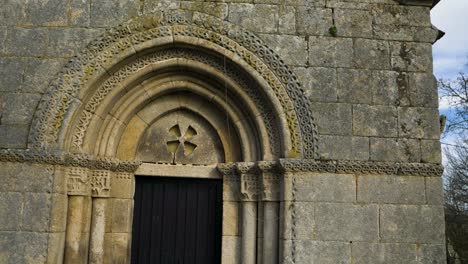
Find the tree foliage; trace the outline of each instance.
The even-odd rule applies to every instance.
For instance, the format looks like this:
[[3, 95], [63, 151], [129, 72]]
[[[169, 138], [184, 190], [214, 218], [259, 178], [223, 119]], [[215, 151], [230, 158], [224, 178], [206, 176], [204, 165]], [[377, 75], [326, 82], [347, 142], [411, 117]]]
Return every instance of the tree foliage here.
[[439, 90], [441, 99], [449, 103], [450, 107], [451, 114], [447, 117], [447, 121], [445, 130], [445, 134], [456, 134], [462, 137], [466, 138], [468, 131], [468, 74], [460, 73], [455, 80], [439, 80]]

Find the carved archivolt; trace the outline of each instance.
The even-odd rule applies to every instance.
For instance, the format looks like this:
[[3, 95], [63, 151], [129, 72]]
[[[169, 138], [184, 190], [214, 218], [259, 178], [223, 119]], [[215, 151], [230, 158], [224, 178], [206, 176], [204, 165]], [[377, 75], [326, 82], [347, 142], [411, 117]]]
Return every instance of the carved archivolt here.
[[[273, 51], [264, 44], [258, 37], [232, 24], [204, 14], [181, 11], [175, 11], [170, 13], [156, 13], [149, 17], [139, 17], [117, 27], [109, 30], [99, 38], [89, 44], [85, 51], [69, 61], [42, 99], [34, 118], [29, 140], [30, 147], [41, 148], [59, 148], [63, 143], [65, 131], [65, 119], [73, 116], [74, 109], [83, 101], [90, 102], [80, 118], [80, 123], [84, 129], [87, 125], [87, 115], [91, 114], [100, 99], [99, 95], [89, 100], [83, 97], [89, 86], [100, 82], [117, 63], [142, 50], [172, 43], [196, 43], [219, 54], [229, 55], [231, 59], [249, 71], [255, 72], [266, 82], [278, 101], [286, 118], [287, 129], [289, 134], [291, 143], [290, 150], [292, 156], [299, 155], [305, 158], [312, 159], [317, 157], [317, 132], [313, 120], [310, 107], [303, 90], [292, 72]], [[103, 85], [102, 96], [114, 85], [118, 85], [118, 75], [125, 75], [125, 72], [113, 73], [117, 78], [109, 78], [108, 83]], [[80, 144], [80, 137], [84, 132], [79, 130], [73, 144]], [[139, 60], [137, 64], [143, 66], [149, 61]]]

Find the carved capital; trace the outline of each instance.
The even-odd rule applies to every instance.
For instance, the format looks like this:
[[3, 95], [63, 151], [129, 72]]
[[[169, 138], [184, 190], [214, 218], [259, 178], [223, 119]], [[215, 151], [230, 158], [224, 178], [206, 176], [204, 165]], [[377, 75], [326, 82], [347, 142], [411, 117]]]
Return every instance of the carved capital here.
[[242, 198], [242, 200], [247, 201], [255, 201], [258, 199], [259, 189], [259, 170], [255, 163], [251, 162], [241, 162], [236, 164], [236, 168], [240, 175], [240, 191]]
[[109, 197], [110, 193], [111, 185], [110, 186], [111, 176], [111, 171], [107, 170], [93, 170], [91, 173], [91, 193], [93, 197]]
[[261, 182], [262, 200], [267, 201], [279, 201], [281, 192], [281, 184], [282, 174], [279, 169], [279, 165], [277, 162], [269, 161], [258, 161], [258, 166], [262, 173]]
[[68, 195], [87, 196], [90, 194], [89, 182], [89, 178], [88, 175], [89, 171], [87, 168], [77, 167], [69, 167], [66, 169], [67, 181], [67, 191]]

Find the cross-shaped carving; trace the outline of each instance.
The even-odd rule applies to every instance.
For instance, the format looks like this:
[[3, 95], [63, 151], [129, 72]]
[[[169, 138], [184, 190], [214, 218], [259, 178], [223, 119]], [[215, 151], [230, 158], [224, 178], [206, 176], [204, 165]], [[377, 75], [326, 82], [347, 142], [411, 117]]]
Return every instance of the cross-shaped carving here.
[[196, 130], [191, 126], [189, 125], [183, 136], [181, 130], [178, 123], [170, 128], [168, 132], [169, 134], [169, 139], [166, 144], [168, 149], [173, 155], [173, 162], [175, 162], [175, 157], [178, 150], [181, 146], [183, 148], [183, 152], [185, 156], [189, 156], [193, 153], [197, 146], [197, 145], [189, 141], [194, 138], [197, 134]]

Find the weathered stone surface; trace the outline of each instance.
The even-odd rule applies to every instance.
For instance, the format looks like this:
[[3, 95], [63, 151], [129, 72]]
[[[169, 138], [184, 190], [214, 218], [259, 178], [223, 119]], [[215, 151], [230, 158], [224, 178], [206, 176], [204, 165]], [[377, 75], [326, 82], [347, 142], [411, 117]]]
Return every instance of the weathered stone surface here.
[[375, 24], [396, 25], [421, 26], [431, 27], [430, 18], [430, 7], [403, 6], [399, 5], [387, 5], [382, 4], [378, 5], [374, 5], [372, 9], [373, 21]]
[[27, 143], [27, 139], [29, 131], [29, 125], [1, 125], [0, 123], [0, 133], [3, 137], [0, 137], [0, 147], [3, 148], [25, 148]]
[[444, 243], [444, 214], [442, 206], [412, 205], [380, 205], [380, 236], [383, 242], [406, 242], [429, 243]]
[[293, 69], [294, 70], [299, 80], [304, 88], [306, 96], [313, 102], [336, 102], [337, 98], [337, 77], [336, 70], [331, 68], [317, 67], [312, 67], [306, 68], [302, 67], [298, 67]]
[[239, 4], [229, 4], [229, 10], [228, 21], [229, 21], [244, 27], [248, 30], [255, 32], [262, 33], [273, 33], [277, 31], [278, 19], [278, 6], [274, 5], [270, 5], [260, 4], [257, 5], [240, 3]]
[[359, 105], [353, 105], [353, 115], [352, 119], [353, 125], [353, 135], [364, 136], [371, 136], [394, 137], [398, 136], [397, 121], [397, 111], [396, 107], [387, 106]]
[[280, 6], [279, 9], [279, 22], [278, 29], [279, 33], [286, 34], [290, 34], [296, 32], [296, 11], [294, 7], [290, 6]]
[[47, 51], [47, 55], [51, 57], [69, 57], [76, 54], [78, 52], [91, 40], [97, 37], [103, 31], [91, 29], [71, 28], [56, 28], [58, 29], [49, 30], [49, 41]]
[[205, 13], [224, 19], [228, 16], [228, 4], [224, 3], [204, 2], [194, 2], [182, 1], [179, 6], [183, 9], [184, 9], [201, 12]]
[[140, 1], [132, 0], [127, 1], [91, 1], [91, 9], [90, 22], [91, 26], [100, 27], [108, 27], [115, 26], [129, 18], [137, 16], [139, 11], [139, 7]]
[[372, 85], [372, 100], [374, 104], [393, 105], [397, 105], [399, 97], [399, 87], [398, 78], [400, 74], [398, 72], [390, 71], [374, 71], [371, 77], [373, 78], [371, 83]]
[[401, 107], [398, 109], [399, 127], [399, 135], [402, 137], [422, 138], [429, 139], [438, 139], [440, 135], [439, 113], [437, 108], [413, 108]]
[[53, 78], [57, 74], [64, 63], [64, 60], [60, 59], [42, 59], [30, 58], [25, 60], [24, 73], [24, 78], [23, 82], [21, 86], [21, 91], [27, 93], [44, 93], [48, 88], [49, 83]]
[[366, 10], [344, 9], [334, 9], [333, 15], [337, 31], [337, 36], [356, 37], [372, 37], [372, 18], [370, 12]]
[[408, 244], [404, 243], [400, 244], [396, 243], [376, 243], [354, 242], [351, 244], [351, 248], [353, 259], [353, 263], [365, 264], [369, 263], [382, 264], [411, 263], [417, 263], [416, 250], [416, 244]]
[[366, 70], [342, 69], [338, 69], [337, 75], [338, 77], [338, 84], [337, 88], [338, 92], [338, 99], [340, 102], [353, 103], [365, 103], [369, 104], [372, 103], [372, 87], [371, 83], [373, 79], [372, 76], [372, 71]]
[[426, 244], [424, 245], [420, 245], [417, 250], [417, 258], [419, 262], [418, 263], [443, 264], [447, 263], [446, 252], [446, 248], [445, 244]]
[[297, 201], [344, 202], [354, 202], [356, 199], [356, 194], [355, 190], [356, 186], [354, 177], [352, 175], [342, 174], [302, 174], [300, 175], [296, 175], [295, 196]]
[[349, 38], [320, 37], [319, 37], [309, 36], [309, 63], [311, 66], [330, 67], [352, 67], [353, 63], [353, 40]]
[[65, 240], [65, 234], [66, 233], [63, 232], [59, 233], [50, 233], [48, 239], [47, 261], [46, 263], [63, 263], [64, 253], [64, 249], [63, 251]]
[[[146, 0], [148, 1], [144, 1], [143, 8], [143, 13], [145, 14], [149, 14], [154, 12], [157, 11], [172, 10], [180, 8], [181, 6], [182, 1], [164, 0]], [[208, 12], [210, 11], [204, 10], [204, 12]]]
[[50, 192], [52, 188], [53, 174], [53, 170], [51, 165], [31, 164], [17, 164], [17, 163], [12, 166], [14, 168], [9, 172], [16, 175], [17, 179], [17, 183], [16, 190], [23, 192], [44, 192], [42, 193]]
[[286, 64], [291, 65], [299, 66], [303, 66], [308, 62], [307, 53], [307, 42], [305, 38], [296, 36], [284, 35], [279, 35], [261, 34], [260, 37], [264, 40], [268, 47], [274, 50]]
[[409, 73], [409, 92], [410, 96], [411, 106], [424, 107], [428, 107], [437, 108], [438, 104], [437, 81], [432, 73]]
[[130, 217], [133, 206], [133, 201], [129, 199], [113, 199], [112, 208], [112, 216], [111, 220], [112, 222], [111, 229], [113, 233], [125, 233], [131, 231], [131, 221]]
[[326, 7], [333, 8], [353, 9], [359, 9], [368, 10], [370, 5], [368, 4], [374, 2], [372, 1], [365, 1], [347, 0], [327, 0], [326, 5]]
[[14, 1], [8, 0], [10, 1], [3, 1], [2, 3], [2, 7], [0, 10], [0, 16], [2, 23], [2, 25], [9, 26], [14, 26], [20, 24], [24, 19], [25, 4], [21, 1]]
[[91, 5], [90, 4], [91, 0], [83, 0], [81, 1], [73, 1], [70, 3], [69, 16], [69, 22], [70, 26], [83, 26], [85, 27], [90, 25], [90, 9]]
[[282, 238], [287, 239], [314, 239], [314, 235], [316, 227], [315, 222], [315, 203], [309, 202], [294, 202], [288, 201], [284, 203], [284, 227]]
[[[378, 214], [379, 210], [377, 205], [359, 205], [340, 203], [322, 203], [316, 205], [315, 215], [316, 227], [317, 225], [316, 234], [318, 240], [330, 240], [353, 241], [379, 241], [379, 218]], [[367, 228], [362, 228], [364, 226]]]
[[1, 100], [5, 110], [3, 112], [2, 120], [2, 124], [30, 124], [31, 120], [37, 105], [41, 97], [41, 94], [28, 93], [24, 93], [20, 94], [16, 93], [7, 93], [2, 96]]
[[425, 163], [440, 163], [442, 162], [441, 151], [441, 145], [439, 140], [421, 140], [421, 161]]
[[350, 104], [334, 103], [314, 103], [312, 105], [313, 113], [315, 113], [315, 120], [320, 134], [337, 135], [351, 135], [352, 131], [352, 113]]
[[41, 232], [45, 232], [49, 230], [50, 211], [51, 203], [51, 194], [33, 193], [26, 193], [24, 196], [24, 204], [22, 222], [22, 230], [26, 231]]
[[41, 1], [26, 1], [25, 10], [26, 14], [24, 23], [29, 25], [40, 26], [66, 26], [68, 23], [68, 16], [69, 4], [67, 1], [57, 0], [43, 0]]
[[[20, 59], [16, 58], [0, 58], [0, 92], [13, 92], [19, 90], [23, 77], [24, 65], [24, 61]], [[0, 94], [0, 104], [6, 103], [4, 98], [5, 94]], [[6, 105], [3, 105], [4, 110]], [[0, 106], [0, 111], [2, 108]]]
[[222, 234], [225, 236], [238, 236], [239, 234], [239, 210], [240, 210], [239, 206], [240, 206], [238, 202], [223, 202], [223, 221]]
[[319, 138], [319, 144], [320, 156], [322, 159], [341, 160], [369, 160], [369, 139], [365, 137], [336, 136], [321, 135]]
[[222, 239], [222, 250], [221, 254], [222, 258], [221, 262], [223, 263], [232, 264], [241, 264], [240, 259], [241, 241], [240, 237], [234, 236], [223, 236]]
[[415, 139], [405, 139], [383, 138], [370, 138], [370, 159], [376, 161], [390, 161], [413, 162], [419, 162], [421, 157], [420, 146], [419, 141]]
[[7, 33], [7, 37], [4, 44], [5, 48], [4, 52], [9, 55], [22, 56], [42, 56], [45, 54], [47, 37], [47, 33], [45, 29], [37, 28], [32, 28], [28, 29], [24, 28], [10, 28]]
[[443, 181], [441, 177], [427, 177], [425, 179], [426, 195], [427, 203], [431, 205], [435, 205], [442, 206], [444, 203], [443, 185]]
[[21, 213], [23, 205], [23, 195], [19, 193], [13, 192], [6, 192], [4, 193], [0, 193], [0, 230], [10, 231], [19, 230], [21, 223]]
[[357, 201], [365, 203], [374, 203], [385, 204], [389, 203], [408, 204], [426, 204], [425, 189], [425, 184], [424, 177], [415, 177], [387, 175], [364, 175], [362, 176], [358, 176], [357, 187]]
[[360, 39], [354, 39], [354, 64], [357, 68], [372, 69], [390, 69], [390, 61], [389, 57], [390, 51], [388, 42], [380, 40]]
[[438, 34], [438, 30], [432, 27], [421, 27], [401, 25], [389, 24], [390, 25], [382, 24], [374, 24], [373, 27], [374, 38], [377, 39], [391, 40], [402, 41], [407, 41], [422, 42], [433, 43], [437, 38]]
[[303, 7], [301, 6], [297, 8], [297, 32], [302, 35], [317, 35], [321, 36], [330, 34], [328, 32], [329, 28], [333, 26], [332, 17], [332, 9], [322, 8]]
[[45, 263], [47, 251], [48, 234], [44, 233], [18, 232], [0, 232], [0, 262], [6, 264], [29, 263], [27, 264], [40, 263]]
[[432, 44], [428, 43], [404, 42], [391, 42], [390, 47], [391, 65], [394, 70], [405, 71], [411, 71], [424, 72], [431, 73], [433, 69], [432, 64], [432, 58], [431, 54], [432, 50]]
[[50, 228], [48, 230], [51, 232], [65, 232], [66, 228], [66, 220], [68, 204], [68, 199], [67, 195], [59, 194], [52, 194], [51, 197], [50, 225], [49, 223]]
[[[351, 264], [351, 254], [350, 243], [330, 241], [295, 240], [297, 241], [285, 240], [284, 242], [285, 250], [283, 259], [283, 263], [288, 264], [303, 263], [337, 264], [335, 263], [346, 264]], [[292, 247], [296, 253], [296, 257], [291, 255]]]

